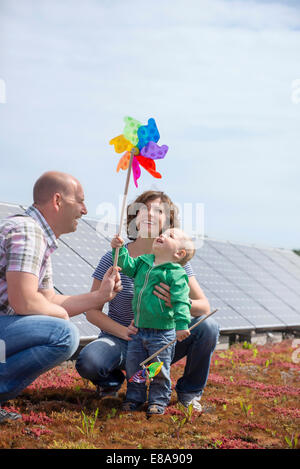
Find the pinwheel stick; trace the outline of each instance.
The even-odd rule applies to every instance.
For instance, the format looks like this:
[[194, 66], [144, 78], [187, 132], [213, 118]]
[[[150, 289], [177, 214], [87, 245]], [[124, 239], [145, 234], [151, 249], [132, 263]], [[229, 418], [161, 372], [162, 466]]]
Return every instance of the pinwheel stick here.
[[[122, 235], [121, 234], [124, 216], [125, 209], [127, 200], [128, 190], [131, 172], [132, 167], [132, 163], [135, 152], [135, 148], [133, 147], [130, 153], [130, 159], [128, 168], [127, 172], [127, 176], [125, 186], [123, 198], [123, 200], [121, 212], [120, 223], [118, 232], [118, 236]], [[117, 246], [115, 253], [115, 255], [113, 267], [116, 267], [118, 262], [119, 249]]]
[[[146, 363], [147, 363], [154, 358], [168, 347], [177, 341], [176, 337], [175, 339], [171, 341], [160, 349], [145, 360], [142, 362], [140, 364], [141, 367], [144, 367]], [[196, 327], [210, 316], [214, 314], [214, 313], [218, 311], [218, 309], [215, 309], [215, 310], [205, 315], [203, 315], [201, 319], [188, 329], [190, 331]]]

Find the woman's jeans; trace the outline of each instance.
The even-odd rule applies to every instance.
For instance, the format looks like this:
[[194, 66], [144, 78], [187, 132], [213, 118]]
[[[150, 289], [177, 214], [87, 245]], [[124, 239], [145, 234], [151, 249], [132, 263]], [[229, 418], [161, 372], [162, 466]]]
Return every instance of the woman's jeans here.
[[[190, 336], [182, 342], [177, 342], [175, 348], [175, 353], [172, 364], [186, 356], [187, 358], [183, 376], [177, 382], [176, 389], [179, 399], [186, 400], [201, 395], [206, 384], [209, 372], [211, 357], [217, 343], [219, 332], [219, 327], [215, 320], [209, 317], [198, 326], [193, 329]], [[79, 355], [76, 365], [78, 373], [83, 377], [92, 381], [95, 385], [116, 390], [120, 388], [124, 380], [124, 375], [121, 371], [125, 366], [128, 342], [111, 335], [101, 332], [98, 339], [85, 346]], [[193, 318], [189, 326], [191, 327], [199, 318]]]
[[0, 360], [0, 403], [14, 398], [40, 375], [71, 357], [77, 349], [79, 344], [79, 333], [77, 327], [70, 321], [48, 316], [36, 315], [13, 315], [9, 316], [0, 316], [0, 345], [1, 349]]
[[97, 385], [105, 389], [118, 390], [122, 385], [125, 377], [121, 370], [125, 370], [126, 357], [127, 353], [128, 341], [116, 337], [108, 333], [100, 332], [98, 339], [95, 340], [84, 347], [81, 351], [77, 359], [76, 368], [79, 374], [84, 378], [88, 379]]
[[[188, 401], [196, 397], [201, 396], [206, 385], [209, 373], [211, 358], [217, 344], [219, 336], [219, 326], [213, 318], [209, 317], [198, 326], [193, 329], [190, 336], [182, 342], [177, 342], [175, 349], [174, 363], [186, 356], [186, 363], [183, 376], [178, 380], [175, 388], [180, 401]], [[193, 318], [189, 326], [190, 327], [201, 318]]]
[[[164, 330], [140, 328], [139, 329], [133, 340], [129, 342], [128, 347], [126, 364], [127, 384], [127, 388], [126, 401], [142, 404], [147, 400], [147, 383], [137, 383], [128, 381], [135, 373], [141, 369], [140, 363], [176, 338], [176, 333], [174, 329]], [[156, 404], [164, 407], [168, 405], [171, 395], [171, 390], [170, 367], [174, 355], [175, 343], [168, 347], [157, 355], [153, 360], [148, 363], [155, 362], [163, 362], [161, 370], [153, 379], [150, 383], [149, 389], [148, 402], [149, 405]]]

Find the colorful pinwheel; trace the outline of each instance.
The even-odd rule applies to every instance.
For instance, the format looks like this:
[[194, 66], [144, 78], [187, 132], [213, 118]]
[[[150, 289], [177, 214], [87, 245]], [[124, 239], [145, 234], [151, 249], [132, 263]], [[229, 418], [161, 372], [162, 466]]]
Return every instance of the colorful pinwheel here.
[[117, 168], [117, 173], [120, 169], [127, 170], [130, 164], [131, 151], [133, 153], [132, 166], [133, 175], [135, 186], [138, 187], [137, 181], [140, 177], [141, 173], [140, 165], [149, 172], [154, 178], [161, 178], [161, 174], [156, 171], [156, 165], [154, 160], [164, 158], [168, 150], [168, 146], [166, 145], [159, 146], [157, 143], [160, 137], [154, 118], [150, 118], [147, 125], [143, 125], [135, 119], [128, 116], [124, 118], [125, 125], [123, 134], [112, 139], [109, 143], [114, 146], [116, 153], [121, 153], [125, 152], [119, 161]]
[[[161, 178], [161, 174], [156, 171], [155, 159], [160, 159], [164, 158], [168, 150], [168, 146], [164, 145], [160, 146], [156, 144], [160, 137], [154, 118], [150, 118], [147, 125], [143, 125], [138, 121], [130, 117], [124, 117], [125, 122], [124, 133], [112, 139], [109, 143], [114, 146], [117, 153], [121, 153], [125, 152], [118, 164], [117, 169], [117, 173], [120, 169], [127, 170], [127, 175], [123, 198], [120, 222], [118, 235], [120, 235], [122, 225], [124, 216], [129, 184], [131, 168], [133, 172], [134, 182], [137, 188], [138, 186], [137, 181], [141, 174], [140, 166], [144, 167], [151, 175], [157, 178]], [[113, 267], [117, 267], [119, 248], [116, 249]]]
[[152, 379], [159, 373], [162, 367], [163, 363], [164, 362], [154, 362], [147, 366], [148, 367], [143, 367], [143, 369], [137, 371], [129, 380], [129, 382], [141, 383], [145, 383], [147, 379], [147, 378]]

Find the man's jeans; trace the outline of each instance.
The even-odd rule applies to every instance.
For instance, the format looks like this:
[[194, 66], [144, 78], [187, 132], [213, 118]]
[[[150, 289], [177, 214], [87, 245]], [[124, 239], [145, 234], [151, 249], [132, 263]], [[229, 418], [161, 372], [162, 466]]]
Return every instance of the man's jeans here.
[[[186, 364], [183, 376], [177, 382], [176, 389], [178, 396], [186, 399], [201, 395], [205, 387], [209, 372], [211, 356], [217, 343], [219, 332], [219, 326], [213, 318], [209, 317], [198, 326], [193, 329], [190, 336], [182, 342], [177, 342], [175, 348], [175, 355], [172, 364], [186, 356]], [[79, 355], [76, 365], [77, 371], [82, 377], [90, 380], [96, 385], [109, 388], [119, 389], [124, 381], [124, 375], [121, 371], [125, 366], [128, 342], [112, 335], [101, 332], [98, 339], [85, 346]], [[190, 328], [199, 318], [193, 318], [189, 326]]]
[[69, 321], [49, 316], [35, 315], [23, 316], [19, 315], [13, 316], [0, 316], [0, 343], [2, 346], [2, 353], [0, 365], [0, 403], [14, 398], [40, 375], [71, 357], [77, 349], [79, 344], [79, 333], [77, 327]]
[[[140, 363], [177, 337], [174, 329], [163, 330], [140, 328], [128, 346], [126, 365], [127, 380], [129, 380], [135, 373], [141, 369]], [[154, 377], [149, 386], [148, 405], [156, 404], [164, 407], [168, 405], [171, 395], [171, 390], [170, 367], [174, 354], [175, 344], [172, 344], [156, 356], [149, 364], [154, 361], [163, 362], [163, 365], [158, 375]], [[144, 403], [147, 399], [147, 383], [127, 382], [126, 402]]]

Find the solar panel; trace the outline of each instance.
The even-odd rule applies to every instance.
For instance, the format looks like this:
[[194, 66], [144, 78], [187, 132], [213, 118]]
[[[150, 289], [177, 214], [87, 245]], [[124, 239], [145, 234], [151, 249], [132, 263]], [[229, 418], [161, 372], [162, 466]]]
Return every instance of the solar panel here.
[[295, 253], [295, 252], [288, 250], [280, 249], [281, 254], [286, 256], [290, 261], [292, 263], [296, 265], [300, 268], [300, 256]]
[[109, 244], [107, 240], [92, 227], [87, 223], [85, 223], [80, 219], [76, 231], [73, 233], [65, 234], [60, 237], [60, 240], [73, 250], [83, 259], [88, 263], [95, 269], [100, 259], [107, 251], [111, 249]]
[[[212, 267], [205, 259], [204, 245], [197, 253], [192, 262], [194, 268], [200, 285], [204, 290], [208, 288], [216, 297], [222, 299], [223, 302], [237, 313], [234, 318], [230, 317], [230, 329], [238, 329], [242, 328], [253, 329], [263, 329], [267, 327], [270, 321], [274, 319], [272, 315], [261, 305], [251, 297]], [[282, 326], [282, 322], [277, 322], [275, 327]], [[200, 252], [204, 257], [200, 258]], [[206, 246], [206, 253], [209, 248]]]
[[24, 211], [20, 206], [11, 204], [1, 203], [0, 204], [0, 220], [4, 219], [5, 218], [16, 214], [20, 214], [24, 213]]
[[74, 323], [77, 327], [79, 330], [81, 339], [82, 337], [87, 338], [87, 337], [91, 339], [93, 338], [97, 338], [101, 330], [87, 320], [85, 314], [79, 314], [81, 315], [73, 316], [71, 319], [72, 323]]
[[[280, 289], [280, 285], [277, 279], [269, 275], [269, 273], [252, 260], [253, 256], [260, 257], [258, 250], [253, 252], [253, 248], [248, 246], [239, 246], [238, 250], [233, 244], [214, 241], [208, 243], [227, 259], [230, 264], [223, 270], [223, 274], [245, 292], [246, 292], [259, 303], [265, 307], [273, 317], [273, 321], [270, 316], [270, 326], [278, 324], [278, 321], [283, 322], [285, 325], [292, 326], [299, 324], [300, 318], [295, 309], [281, 299], [280, 292], [276, 293]], [[293, 293], [283, 286], [281, 288], [282, 294], [289, 294], [293, 295]], [[248, 256], [243, 253], [244, 250], [251, 253], [252, 257]]]
[[300, 256], [299, 256], [295, 253], [294, 252], [281, 249], [276, 249], [278, 250], [273, 250], [279, 254], [279, 256], [277, 256], [282, 258], [281, 262], [285, 262], [286, 269], [291, 273], [298, 279], [300, 279]]
[[300, 317], [300, 282], [298, 282], [278, 264], [268, 257], [265, 250], [249, 246], [235, 245], [234, 248], [242, 253], [252, 261], [249, 265], [249, 274], [255, 276], [255, 278], [276, 296], [280, 298], [285, 303], [297, 313], [295, 314], [290, 313], [288, 318], [285, 313], [285, 318], [292, 321], [295, 320], [298, 324]]
[[89, 264], [75, 253], [75, 252], [62, 242], [58, 240], [59, 247], [52, 253], [51, 258], [53, 269], [53, 278], [54, 284], [63, 295], [71, 295], [78, 294], [90, 291], [92, 280], [92, 274], [94, 270]]
[[300, 266], [299, 268], [293, 264], [287, 259], [279, 252], [275, 249], [265, 249], [261, 251], [268, 259], [276, 265], [280, 267], [282, 270], [281, 278], [284, 278], [284, 283], [296, 293], [300, 296]]
[[239, 330], [246, 331], [253, 330], [254, 326], [245, 318], [240, 315], [235, 309], [228, 305], [212, 291], [206, 286], [203, 289], [203, 290], [210, 304], [211, 311], [218, 309], [218, 311], [214, 314], [214, 318], [219, 325], [221, 331], [226, 332], [241, 331]]
[[[223, 283], [223, 292], [220, 292], [223, 300], [239, 312], [243, 317], [248, 319], [256, 328], [262, 329], [270, 327], [276, 328], [285, 326], [284, 322], [272, 314], [271, 310], [265, 307], [264, 303], [257, 298], [255, 287], [261, 287], [256, 282], [214, 247], [218, 242], [211, 242], [206, 240], [201, 249], [197, 250], [196, 256], [202, 259], [218, 276], [218, 284]], [[221, 243], [223, 250], [226, 243]]]
[[[93, 219], [83, 218], [82, 221], [94, 229], [101, 236], [110, 242], [113, 236], [117, 233], [119, 227], [115, 224], [109, 223], [105, 223], [98, 220]], [[121, 235], [124, 236], [124, 230]]]

